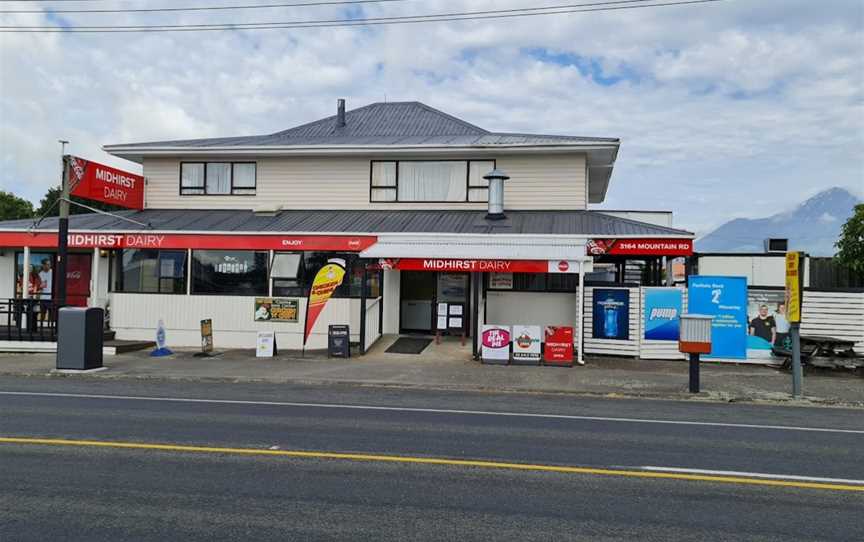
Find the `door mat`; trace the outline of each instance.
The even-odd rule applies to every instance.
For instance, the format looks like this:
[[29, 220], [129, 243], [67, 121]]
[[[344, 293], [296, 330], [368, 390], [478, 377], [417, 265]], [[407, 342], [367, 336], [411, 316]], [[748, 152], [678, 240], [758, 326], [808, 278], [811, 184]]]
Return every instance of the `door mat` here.
[[411, 354], [420, 354], [432, 341], [432, 339], [424, 338], [420, 338], [400, 337], [389, 347], [384, 351], [388, 353]]

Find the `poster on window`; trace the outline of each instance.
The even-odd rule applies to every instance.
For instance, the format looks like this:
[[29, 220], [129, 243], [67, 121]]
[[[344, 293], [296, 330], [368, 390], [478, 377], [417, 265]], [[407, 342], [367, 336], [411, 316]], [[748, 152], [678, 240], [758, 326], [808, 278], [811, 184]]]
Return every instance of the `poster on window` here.
[[644, 315], [644, 340], [678, 341], [680, 328], [680, 316], [683, 304], [683, 291], [677, 288], [645, 288]]
[[705, 358], [747, 359], [747, 308], [748, 302], [746, 277], [720, 276], [694, 276], [688, 277], [688, 313], [713, 316], [712, 329], [712, 353]]
[[345, 268], [346, 264], [345, 260], [338, 258], [331, 258], [318, 272], [315, 277], [312, 284], [307, 305], [305, 329], [303, 343], [304, 347], [318, 317], [335, 290], [341, 285], [346, 272]]
[[630, 305], [628, 289], [613, 289], [595, 288], [593, 292], [593, 339], [629, 340], [629, 311]]
[[535, 365], [539, 364], [541, 356], [541, 327], [534, 325], [514, 325], [512, 334], [513, 354], [513, 364], [516, 365], [522, 364]]
[[53, 274], [54, 254], [48, 253], [39, 253], [31, 252], [29, 256], [29, 262], [25, 265], [23, 261], [23, 253], [17, 253], [17, 267], [15, 289], [15, 296], [19, 298], [23, 297], [23, 288], [26, 284], [28, 296], [33, 299], [50, 299], [53, 288]]
[[508, 290], [513, 290], [513, 273], [489, 273], [489, 289]]
[[484, 363], [507, 364], [509, 360], [510, 354], [511, 331], [509, 326], [491, 325], [485, 324], [482, 329], [481, 340], [481, 358]]
[[254, 321], [259, 322], [264, 321], [298, 323], [299, 300], [295, 298], [255, 298], [254, 305]]

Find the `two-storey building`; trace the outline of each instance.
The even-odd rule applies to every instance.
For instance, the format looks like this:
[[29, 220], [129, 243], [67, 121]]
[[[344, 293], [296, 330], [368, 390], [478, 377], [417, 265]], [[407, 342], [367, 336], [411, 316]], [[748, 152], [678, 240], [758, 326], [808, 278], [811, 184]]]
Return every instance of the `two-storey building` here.
[[[303, 341], [304, 316], [312, 277], [332, 257], [346, 261], [347, 276], [322, 313], [309, 338], [307, 348], [324, 348], [328, 323], [350, 324], [352, 341], [366, 348], [383, 334], [432, 333], [440, 325], [439, 302], [457, 306], [459, 314], [446, 314], [447, 331], [475, 337], [482, 322], [582, 326], [580, 291], [595, 259], [616, 263], [623, 282], [625, 258], [685, 254], [692, 249], [692, 234], [660, 223], [588, 210], [590, 204], [604, 201], [619, 148], [619, 139], [491, 132], [418, 102], [376, 103], [348, 111], [340, 99], [336, 115], [269, 135], [105, 145], [107, 153], [141, 164], [146, 182], [144, 211], [120, 211], [121, 218], [102, 214], [74, 215], [70, 222], [71, 268], [85, 275], [76, 293], [91, 304], [109, 307], [111, 327], [121, 339], [151, 339], [158, 321], [163, 320], [172, 346], [196, 346], [200, 343], [199, 322], [210, 317], [218, 347], [253, 347], [257, 330], [276, 330], [280, 348], [299, 349]], [[24, 263], [51, 259], [56, 245], [56, 220], [45, 220], [35, 230], [29, 221], [0, 223], [0, 297], [15, 298]], [[260, 321], [255, 318], [255, 299], [265, 297], [297, 299], [297, 322]], [[486, 177], [492, 171], [504, 172], [503, 216], [489, 216], [490, 206], [503, 203]]]

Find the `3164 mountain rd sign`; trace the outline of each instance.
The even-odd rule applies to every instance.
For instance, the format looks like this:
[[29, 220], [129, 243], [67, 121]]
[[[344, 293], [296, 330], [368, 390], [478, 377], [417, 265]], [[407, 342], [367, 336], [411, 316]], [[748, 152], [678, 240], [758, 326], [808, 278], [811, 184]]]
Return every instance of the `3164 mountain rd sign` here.
[[72, 195], [91, 200], [119, 206], [131, 209], [141, 210], [144, 206], [144, 177], [74, 156], [69, 156], [69, 173], [70, 191]]

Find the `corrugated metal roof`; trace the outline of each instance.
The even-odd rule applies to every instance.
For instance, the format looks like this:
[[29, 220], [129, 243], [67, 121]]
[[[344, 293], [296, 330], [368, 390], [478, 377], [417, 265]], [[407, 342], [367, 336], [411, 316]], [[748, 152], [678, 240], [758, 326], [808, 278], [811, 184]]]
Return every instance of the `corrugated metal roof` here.
[[346, 126], [337, 127], [336, 115], [268, 135], [164, 141], [110, 145], [105, 148], [110, 151], [113, 146], [125, 149], [159, 147], [187, 147], [192, 148], [233, 147], [304, 146], [392, 145], [538, 145], [604, 142], [617, 143], [619, 139], [552, 135], [543, 135], [491, 132], [419, 102], [379, 102], [346, 112]]
[[[306, 232], [368, 234], [393, 233], [521, 234], [540, 234], [609, 237], [631, 236], [693, 236], [692, 232], [607, 215], [599, 211], [564, 211], [560, 210], [506, 211], [507, 219], [498, 221], [485, 220], [486, 210], [287, 210], [271, 215], [257, 214], [250, 210], [149, 209], [141, 211], [124, 211], [116, 214], [148, 225], [151, 229], [161, 231], [227, 232], [262, 232], [283, 233]], [[115, 217], [95, 213], [70, 216], [70, 229], [82, 231], [133, 231], [145, 229], [135, 224]], [[0, 230], [23, 230], [31, 227], [32, 220], [0, 221]], [[38, 230], [57, 230], [57, 218], [44, 220]]]

